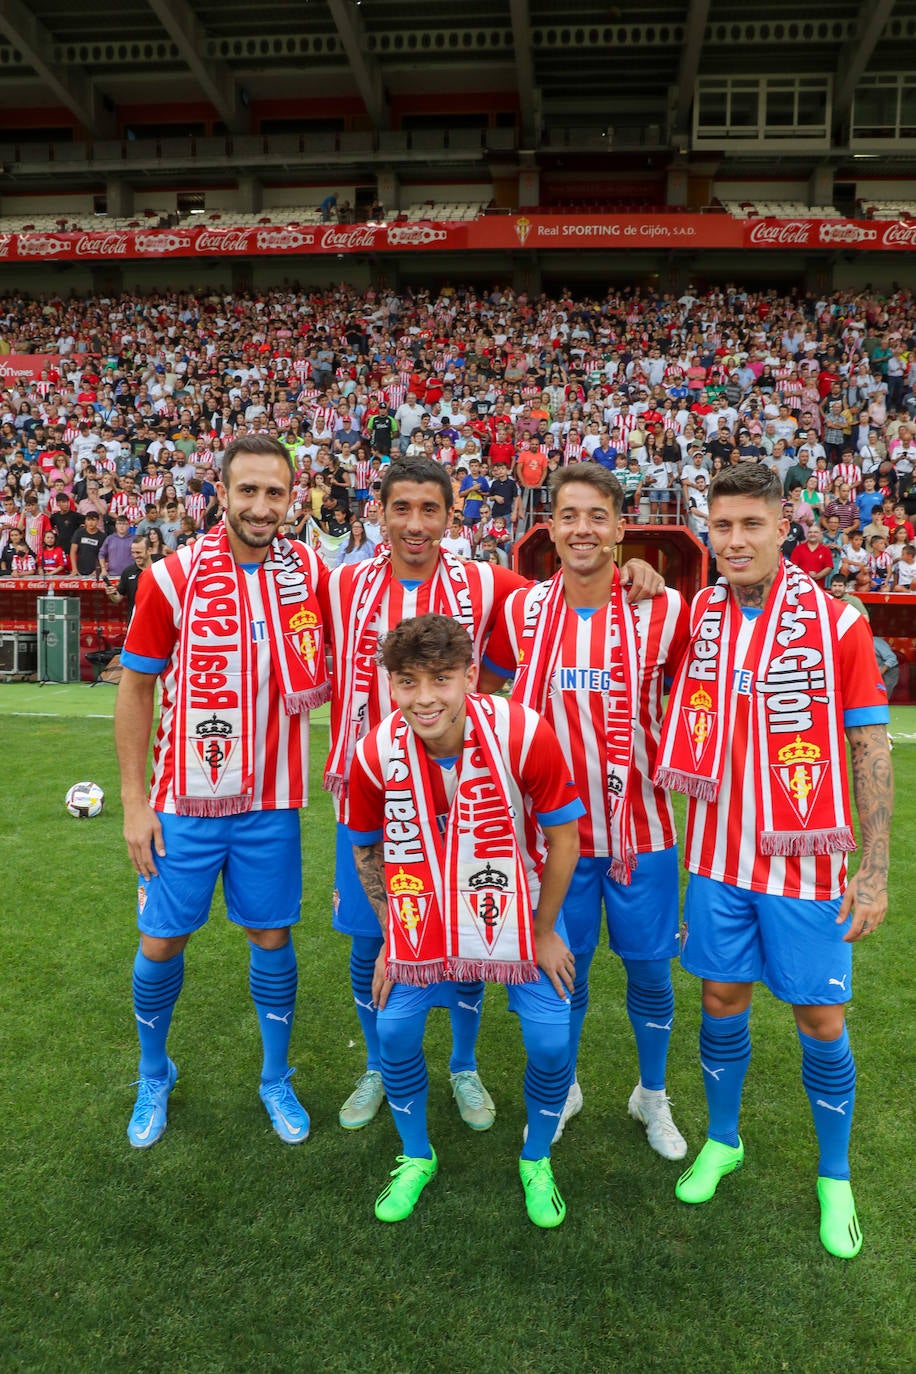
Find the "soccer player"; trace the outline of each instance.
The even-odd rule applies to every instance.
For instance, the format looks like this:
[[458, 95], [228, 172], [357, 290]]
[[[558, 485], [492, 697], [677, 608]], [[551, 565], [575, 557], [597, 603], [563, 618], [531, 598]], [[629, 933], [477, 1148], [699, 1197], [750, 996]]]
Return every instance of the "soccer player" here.
[[[821, 1241], [830, 1254], [850, 1259], [863, 1241], [851, 1192], [848, 1152], [857, 1077], [843, 1015], [851, 993], [852, 944], [877, 929], [886, 913], [889, 834], [893, 785], [887, 738], [888, 709], [867, 622], [854, 608], [826, 595], [802, 570], [784, 562], [779, 551], [786, 531], [778, 479], [762, 465], [740, 464], [715, 476], [710, 497], [710, 539], [721, 577], [693, 601], [690, 643], [672, 690], [655, 781], [688, 793], [686, 865], [690, 872], [681, 957], [684, 967], [703, 980], [700, 1057], [709, 1115], [707, 1143], [675, 1188], [681, 1202], [699, 1204], [712, 1198], [721, 1179], [744, 1163], [744, 1145], [738, 1133], [742, 1086], [750, 1058], [749, 1012], [754, 982], [761, 981], [793, 1010], [802, 1050], [802, 1079], [811, 1106], [820, 1154], [817, 1183]], [[858, 872], [847, 884], [846, 854], [855, 847], [849, 809], [844, 731], [849, 743], [863, 848]]]
[[579, 823], [580, 855], [564, 906], [569, 941], [576, 963], [570, 1029], [572, 1078], [555, 1140], [583, 1104], [575, 1065], [589, 998], [589, 972], [599, 938], [603, 905], [610, 947], [622, 958], [627, 974], [627, 1008], [636, 1041], [640, 1078], [629, 1099], [629, 1114], [645, 1125], [650, 1146], [666, 1159], [682, 1159], [688, 1147], [673, 1122], [665, 1085], [667, 1055], [674, 1014], [671, 960], [677, 952], [679, 911], [676, 831], [667, 794], [651, 782], [661, 725], [663, 666], [677, 666], [686, 643], [687, 607], [674, 590], [629, 606], [613, 556], [623, 533], [623, 489], [614, 475], [595, 463], [584, 462], [556, 470], [550, 484], [553, 515], [548, 526], [561, 567], [550, 581], [511, 595], [487, 647], [481, 682], [484, 690], [514, 675], [513, 699], [538, 711], [552, 725], [571, 764], [577, 789], [587, 809]]
[[[308, 1136], [309, 1119], [290, 1085], [289, 1048], [297, 985], [296, 958], [289, 931], [300, 915], [301, 867], [298, 808], [305, 804], [308, 769], [308, 709], [329, 698], [319, 600], [326, 572], [308, 547], [277, 536], [289, 505], [293, 469], [286, 451], [275, 438], [248, 435], [227, 445], [218, 492], [226, 516], [207, 535], [143, 572], [121, 660], [124, 671], [116, 702], [115, 731], [122, 781], [125, 840], [138, 877], [138, 921], [141, 937], [133, 972], [134, 1009], [140, 1043], [139, 1089], [127, 1136], [135, 1148], [151, 1147], [166, 1129], [168, 1099], [178, 1075], [165, 1047], [171, 1017], [182, 986], [185, 948], [191, 934], [206, 922], [217, 878], [222, 878], [229, 919], [246, 930], [250, 951], [250, 987], [264, 1043], [260, 1095], [276, 1133], [288, 1144], [301, 1144]], [[147, 796], [145, 774], [157, 676], [162, 680], [161, 718], [155, 741], [152, 783]]]
[[560, 1226], [567, 1210], [553, 1180], [549, 1146], [569, 1082], [569, 994], [574, 984], [575, 962], [563, 935], [561, 905], [578, 853], [577, 818], [583, 811], [555, 735], [537, 712], [502, 699], [474, 695], [476, 672], [472, 642], [458, 620], [440, 614], [401, 622], [384, 640], [381, 652], [396, 709], [359, 742], [350, 773], [350, 835], [361, 880], [386, 938], [373, 973], [372, 998], [379, 1008], [377, 1024], [384, 1086], [404, 1151], [374, 1207], [377, 1219], [393, 1223], [408, 1218], [439, 1165], [427, 1132], [428, 1075], [422, 1047], [428, 1008], [451, 1003], [452, 980], [478, 979], [507, 984], [510, 1009], [519, 1015], [527, 1057], [524, 1084], [528, 1129], [519, 1165], [529, 1219], [539, 1228]]
[[[354, 1003], [367, 1048], [367, 1068], [340, 1112], [340, 1124], [349, 1130], [364, 1127], [376, 1116], [384, 1095], [371, 983], [381, 941], [377, 920], [359, 882], [345, 828], [348, 821], [347, 778], [357, 742], [392, 709], [388, 678], [375, 657], [381, 640], [403, 619], [431, 612], [451, 615], [469, 634], [477, 662], [507, 594], [529, 584], [513, 572], [485, 563], [466, 563], [442, 550], [454, 494], [447, 470], [433, 460], [414, 458], [388, 466], [379, 492], [390, 551], [368, 562], [335, 570], [329, 584], [334, 665], [330, 753], [324, 782], [338, 799], [338, 830], [333, 928], [353, 938], [350, 967]], [[481, 1003], [479, 986], [456, 987], [450, 1013], [453, 1040], [450, 1071], [459, 1114], [472, 1129], [487, 1130], [495, 1118], [495, 1108], [478, 1075], [475, 1053]], [[646, 562], [631, 560], [620, 570], [632, 601], [654, 595], [664, 584]]]

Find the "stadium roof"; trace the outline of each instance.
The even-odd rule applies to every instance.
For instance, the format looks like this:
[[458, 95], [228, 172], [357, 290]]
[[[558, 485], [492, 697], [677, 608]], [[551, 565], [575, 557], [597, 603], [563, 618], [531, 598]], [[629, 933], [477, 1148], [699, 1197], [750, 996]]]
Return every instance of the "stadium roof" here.
[[250, 107], [257, 102], [344, 97], [361, 100], [368, 126], [384, 130], [391, 122], [391, 103], [425, 95], [459, 98], [468, 92], [512, 92], [518, 103], [523, 146], [537, 146], [543, 129], [556, 125], [659, 127], [662, 144], [687, 127], [696, 77], [773, 73], [832, 76], [837, 129], [863, 73], [898, 73], [903, 52], [916, 50], [916, 0], [765, 0], [751, 9], [737, 0], [619, 0], [360, 0], [119, 0], [114, 9], [109, 0], [0, 0], [0, 107], [26, 112], [65, 107], [96, 137], [113, 136], [118, 108], [185, 102], [210, 105], [230, 132], [250, 128]]

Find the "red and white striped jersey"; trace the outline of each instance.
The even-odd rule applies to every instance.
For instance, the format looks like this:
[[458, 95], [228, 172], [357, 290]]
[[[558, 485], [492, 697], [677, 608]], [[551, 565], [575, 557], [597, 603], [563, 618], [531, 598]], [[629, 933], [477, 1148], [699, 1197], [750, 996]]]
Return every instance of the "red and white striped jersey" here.
[[369, 460], [360, 460], [355, 464], [354, 473], [356, 490], [369, 490], [371, 465]]
[[[807, 856], [772, 856], [759, 853], [760, 822], [755, 809], [755, 770], [759, 765], [756, 751], [748, 748], [748, 725], [754, 701], [750, 671], [745, 669], [754, 635], [762, 628], [762, 618], [744, 618], [736, 646], [729, 737], [717, 802], [711, 803], [688, 799], [684, 864], [690, 872], [745, 889], [805, 900], [829, 900], [841, 895], [845, 887], [846, 854]], [[836, 666], [846, 726], [882, 723], [888, 720], [886, 694], [876, 663], [869, 623], [853, 607], [829, 597], [825, 598], [838, 635]], [[845, 757], [836, 764], [845, 768]]]
[[[546, 852], [545, 837], [536, 817], [544, 817], [547, 825], [572, 819], [579, 810], [575, 786], [557, 739], [544, 719], [531, 710], [499, 698], [492, 698], [493, 726], [506, 769], [516, 839], [528, 880], [532, 905], [536, 907]], [[379, 729], [374, 730], [358, 744], [351, 771], [349, 828], [364, 839], [381, 834], [385, 819], [385, 784], [378, 746]], [[449, 767], [430, 768], [433, 807], [437, 822], [443, 829], [460, 776], [460, 758]]]
[[[153, 673], [161, 666], [162, 696], [160, 720], [154, 743], [150, 804], [155, 810], [174, 813], [174, 732], [177, 692], [177, 656], [182, 602], [192, 550], [189, 546], [152, 565], [138, 580], [135, 610], [129, 626], [122, 659], [126, 666]], [[287, 716], [282, 703], [280, 685], [272, 669], [268, 628], [271, 617], [262, 603], [259, 574], [249, 574], [245, 583], [251, 610], [250, 633], [255, 650], [253, 667], [257, 680], [255, 717], [253, 810], [296, 809], [307, 804], [309, 713]], [[296, 544], [314, 570], [315, 586], [321, 591], [326, 586], [327, 570], [313, 554]]]
[[113, 494], [109, 504], [109, 515], [116, 517], [120, 515], [127, 515], [135, 500], [135, 497], [123, 491], [117, 491]]
[[[562, 644], [549, 689], [547, 717], [559, 740], [565, 757], [570, 760], [577, 789], [587, 811], [579, 821], [581, 855], [608, 857], [611, 851], [606, 772], [606, 726], [609, 694], [618, 691], [607, 662], [609, 606], [585, 616], [567, 608]], [[671, 848], [677, 839], [668, 793], [652, 783], [662, 719], [663, 676], [675, 673], [687, 644], [688, 610], [682, 596], [668, 588], [663, 595], [626, 607], [634, 619], [638, 659], [633, 680], [633, 761], [629, 791], [632, 847], [639, 853]], [[510, 597], [485, 650], [487, 665], [509, 678], [519, 661], [525, 606], [523, 591]]]
[[857, 464], [848, 462], [841, 462], [835, 465], [832, 475], [834, 482], [840, 480], [848, 485], [855, 492], [862, 483], [862, 470]]
[[[428, 613], [433, 609], [430, 596], [436, 579], [431, 578], [417, 586], [406, 586], [393, 577], [382, 599], [378, 615], [357, 645], [348, 642], [347, 627], [350, 622], [354, 579], [359, 571], [359, 565], [343, 565], [332, 572], [329, 584], [330, 613], [325, 622], [331, 637], [334, 668], [332, 680], [336, 687], [344, 676], [342, 666], [345, 660], [355, 660], [371, 673], [368, 702], [359, 733], [363, 736], [393, 709], [386, 671], [375, 662], [380, 637], [402, 621]], [[483, 648], [507, 596], [520, 587], [528, 587], [527, 581], [508, 569], [495, 567], [490, 564], [469, 562], [464, 566], [473, 606], [475, 660], [479, 662]], [[335, 689], [331, 704], [331, 736], [333, 740], [341, 726], [342, 703], [339, 691]], [[346, 822], [346, 807], [343, 803], [339, 819]]]
[[382, 399], [387, 400], [390, 412], [394, 413], [405, 402], [407, 393], [407, 384], [403, 380], [399, 382], [392, 382], [387, 385]]
[[185, 513], [194, 520], [196, 529], [202, 528], [204, 515], [207, 508], [208, 498], [203, 492], [187, 492], [184, 499]]
[[141, 492], [145, 501], [158, 503], [159, 498], [164, 482], [163, 475], [157, 472], [152, 474], [144, 474], [141, 480]]

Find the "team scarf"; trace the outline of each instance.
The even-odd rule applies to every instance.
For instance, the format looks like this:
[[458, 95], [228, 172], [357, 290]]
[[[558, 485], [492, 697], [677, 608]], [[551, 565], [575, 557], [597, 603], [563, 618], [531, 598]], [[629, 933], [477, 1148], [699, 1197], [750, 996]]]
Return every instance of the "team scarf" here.
[[[633, 616], [626, 603], [618, 570], [614, 566], [607, 620], [607, 642], [600, 666], [608, 668], [617, 690], [605, 694], [605, 770], [611, 852], [610, 877], [625, 886], [630, 884], [632, 871], [637, 865], [637, 855], [631, 844], [629, 788], [632, 770], [634, 698], [634, 673], [639, 660]], [[519, 661], [511, 697], [543, 715], [547, 713], [552, 677], [559, 663], [566, 617], [575, 613], [566, 606], [562, 569], [552, 578], [524, 594], [524, 617], [519, 646]]]
[[378, 747], [385, 792], [384, 856], [387, 911], [386, 934], [386, 977], [395, 982], [424, 986], [444, 980], [524, 983], [538, 980], [532, 908], [527, 878], [515, 831], [514, 814], [506, 766], [511, 708], [508, 702], [469, 694], [457, 783], [442, 835], [437, 824], [432, 770], [438, 768], [398, 710], [379, 725]]
[[[842, 702], [836, 668], [836, 637], [825, 596], [802, 570], [782, 561], [754, 635], [751, 655], [744, 665], [750, 676], [753, 695], [749, 716], [748, 747], [752, 754], [760, 852], [764, 855], [801, 856], [851, 851], [856, 847], [851, 824], [845, 762]], [[692, 642], [674, 684], [663, 729], [655, 783], [710, 803], [716, 802], [722, 778], [724, 754], [731, 736], [735, 653], [743, 616], [725, 578], [700, 594], [694, 609]]]
[[[257, 657], [250, 640], [251, 611], [244, 570], [236, 563], [229, 546], [225, 525], [221, 522], [189, 548], [188, 578], [182, 597], [177, 669], [175, 793], [177, 814], [204, 816], [234, 815], [250, 809], [254, 789], [257, 683]], [[262, 600], [267, 617], [272, 671], [277, 677], [285, 713], [290, 717], [323, 704], [330, 698], [320, 610], [316, 593], [317, 565], [309, 549], [282, 538], [275, 538], [268, 557], [258, 570]]]
[[[338, 798], [342, 795], [358, 740], [365, 731], [370, 693], [378, 672], [374, 652], [367, 656], [362, 647], [368, 635], [376, 645], [382, 628], [380, 624], [381, 609], [393, 577], [389, 545], [378, 545], [376, 556], [356, 566], [344, 619], [339, 599], [339, 583], [332, 579], [330, 593], [334, 609], [335, 654], [339, 679], [340, 709], [324, 776], [324, 787]], [[444, 614], [464, 625], [472, 636], [474, 629], [474, 602], [463, 560], [441, 549], [430, 594], [430, 613]]]

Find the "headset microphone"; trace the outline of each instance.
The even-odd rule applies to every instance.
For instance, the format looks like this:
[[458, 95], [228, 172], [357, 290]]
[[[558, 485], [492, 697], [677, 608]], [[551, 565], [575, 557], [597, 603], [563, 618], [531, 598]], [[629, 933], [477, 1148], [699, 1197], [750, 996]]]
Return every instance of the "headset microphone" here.
[[613, 552], [611, 546], [602, 546], [602, 552], [606, 554]]

